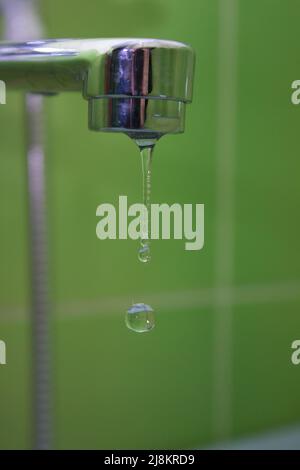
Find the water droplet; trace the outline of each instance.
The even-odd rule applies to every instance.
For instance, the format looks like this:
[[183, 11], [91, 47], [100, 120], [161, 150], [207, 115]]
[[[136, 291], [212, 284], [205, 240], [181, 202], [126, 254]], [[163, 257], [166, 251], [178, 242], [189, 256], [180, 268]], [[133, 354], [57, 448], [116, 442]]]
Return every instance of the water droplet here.
[[139, 249], [138, 257], [141, 262], [145, 263], [149, 261], [150, 261], [151, 257], [150, 247], [148, 242], [146, 242], [144, 243], [142, 239], [141, 244], [141, 245]]
[[148, 305], [143, 303], [136, 303], [131, 306], [127, 311], [125, 319], [126, 326], [130, 329], [136, 332], [141, 333], [150, 331], [154, 328], [155, 324], [154, 312], [152, 308]]

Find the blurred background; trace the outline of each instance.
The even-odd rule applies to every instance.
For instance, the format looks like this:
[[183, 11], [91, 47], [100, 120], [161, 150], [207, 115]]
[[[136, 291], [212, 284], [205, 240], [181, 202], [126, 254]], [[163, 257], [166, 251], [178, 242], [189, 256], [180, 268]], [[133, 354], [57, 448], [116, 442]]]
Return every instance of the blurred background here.
[[[140, 201], [142, 180], [139, 152], [127, 136], [90, 132], [87, 127], [87, 102], [77, 93], [45, 98], [47, 130], [46, 164], [50, 266], [52, 385], [55, 448], [161, 449], [207, 447], [296, 425], [300, 420], [300, 368], [291, 363], [291, 343], [300, 337], [299, 169], [298, 152], [298, 131], [300, 123], [300, 108], [291, 104], [291, 82], [300, 78], [299, 53], [299, 2], [294, 0], [91, 0], [84, 4], [79, 0], [40, 0], [40, 12], [47, 38], [148, 37], [176, 40], [192, 44], [197, 57], [193, 104], [187, 107], [186, 132], [181, 135], [164, 137], [156, 146], [153, 164], [153, 203], [205, 203], [205, 245], [203, 251], [184, 251], [184, 241], [153, 241], [151, 263], [146, 266], [137, 260], [138, 242], [96, 239], [96, 207], [103, 202], [117, 203], [119, 195], [127, 195], [130, 204]], [[0, 149], [0, 338], [7, 344], [7, 366], [0, 366], [0, 448], [30, 448], [32, 432], [31, 332], [29, 262], [23, 98], [21, 92], [8, 92], [6, 105], [0, 107]], [[123, 316], [133, 301], [151, 304], [156, 313], [156, 327], [151, 333], [140, 335], [126, 329]]]

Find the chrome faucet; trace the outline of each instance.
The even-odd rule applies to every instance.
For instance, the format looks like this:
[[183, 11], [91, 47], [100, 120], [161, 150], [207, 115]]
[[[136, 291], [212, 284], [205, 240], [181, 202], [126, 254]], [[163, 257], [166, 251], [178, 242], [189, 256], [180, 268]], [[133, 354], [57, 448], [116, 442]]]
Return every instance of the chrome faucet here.
[[0, 77], [8, 86], [27, 91], [48, 94], [70, 91], [81, 91], [83, 96], [88, 102], [89, 112], [88, 125], [91, 130], [101, 131], [120, 132], [139, 137], [183, 132], [184, 128], [185, 104], [192, 100], [192, 84], [194, 64], [194, 54], [192, 48], [180, 42], [151, 39], [97, 39], [67, 40], [34, 41], [21, 43], [0, 43]]

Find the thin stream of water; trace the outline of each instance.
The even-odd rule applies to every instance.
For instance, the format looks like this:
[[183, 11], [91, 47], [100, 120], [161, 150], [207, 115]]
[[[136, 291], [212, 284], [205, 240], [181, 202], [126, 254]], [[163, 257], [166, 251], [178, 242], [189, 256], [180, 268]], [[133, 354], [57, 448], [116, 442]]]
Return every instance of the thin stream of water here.
[[142, 232], [142, 236], [140, 242], [139, 254], [138, 255], [140, 261], [144, 263], [149, 262], [151, 258], [150, 246], [151, 230], [151, 178], [152, 162], [153, 152], [155, 141], [147, 141], [142, 145], [138, 144], [140, 151], [142, 166], [143, 188], [143, 203], [147, 210], [147, 215], [143, 217]]

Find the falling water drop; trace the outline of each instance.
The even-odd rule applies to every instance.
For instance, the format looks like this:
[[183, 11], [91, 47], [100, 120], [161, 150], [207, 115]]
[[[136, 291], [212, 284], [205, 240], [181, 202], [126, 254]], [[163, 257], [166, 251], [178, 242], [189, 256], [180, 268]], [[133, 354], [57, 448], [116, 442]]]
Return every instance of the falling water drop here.
[[149, 305], [142, 303], [136, 303], [131, 306], [127, 311], [125, 319], [126, 326], [130, 329], [136, 332], [141, 333], [147, 332], [152, 330], [155, 325], [155, 321], [153, 309]]

